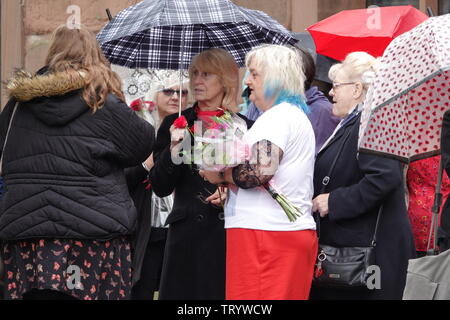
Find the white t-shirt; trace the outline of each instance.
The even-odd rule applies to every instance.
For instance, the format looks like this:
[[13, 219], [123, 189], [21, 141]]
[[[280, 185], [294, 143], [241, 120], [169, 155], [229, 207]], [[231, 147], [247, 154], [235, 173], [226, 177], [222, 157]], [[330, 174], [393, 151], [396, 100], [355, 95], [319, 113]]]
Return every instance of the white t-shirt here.
[[283, 157], [273, 178], [270, 183], [278, 192], [284, 195], [305, 214], [294, 222], [290, 222], [287, 216], [281, 207], [270, 195], [266, 190], [260, 187], [250, 189], [230, 188], [225, 208], [225, 228], [241, 228], [274, 231], [316, 230], [316, 225], [311, 213], [312, 206], [315, 147], [315, 136], [310, 122], [305, 113], [295, 106], [288, 103], [282, 103], [273, 107], [262, 114], [247, 133], [245, 137], [247, 143], [251, 146], [260, 141], [267, 140], [277, 145], [283, 152]]

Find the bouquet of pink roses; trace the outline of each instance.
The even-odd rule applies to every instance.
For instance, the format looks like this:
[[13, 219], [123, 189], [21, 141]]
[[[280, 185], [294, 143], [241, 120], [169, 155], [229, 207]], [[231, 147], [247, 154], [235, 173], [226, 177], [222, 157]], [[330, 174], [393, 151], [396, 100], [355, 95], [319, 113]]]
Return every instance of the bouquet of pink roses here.
[[249, 146], [244, 142], [244, 136], [247, 131], [247, 126], [245, 121], [237, 115], [224, 110], [224, 112], [212, 118], [212, 124], [208, 126], [204, 132], [201, 130], [195, 130], [194, 137], [194, 156], [195, 162], [201, 170], [214, 171], [222, 171], [227, 168], [234, 167], [245, 162], [250, 156]]

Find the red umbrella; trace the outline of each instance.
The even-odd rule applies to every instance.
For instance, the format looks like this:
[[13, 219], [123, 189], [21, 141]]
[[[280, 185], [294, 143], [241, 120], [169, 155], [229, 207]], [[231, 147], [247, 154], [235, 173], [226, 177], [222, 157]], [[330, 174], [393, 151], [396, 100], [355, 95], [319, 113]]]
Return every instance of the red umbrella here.
[[386, 48], [393, 39], [417, 26], [428, 18], [425, 14], [410, 5], [404, 6], [379, 7], [375, 8], [342, 11], [309, 27], [308, 29], [315, 41], [317, 53], [327, 56], [340, 61], [344, 60], [347, 54], [356, 51], [364, 51], [376, 57], [382, 56]]

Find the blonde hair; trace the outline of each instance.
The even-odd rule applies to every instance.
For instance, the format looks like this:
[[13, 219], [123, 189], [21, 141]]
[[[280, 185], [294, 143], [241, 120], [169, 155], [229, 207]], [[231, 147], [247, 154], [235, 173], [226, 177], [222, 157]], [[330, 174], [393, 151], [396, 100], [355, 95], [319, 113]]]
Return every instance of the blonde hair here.
[[366, 93], [373, 81], [375, 74], [379, 67], [379, 60], [369, 54], [365, 52], [353, 52], [348, 54], [343, 62], [332, 66], [329, 71], [329, 78], [333, 81], [335, 80], [338, 73], [342, 72], [348, 81], [353, 82], [359, 82], [363, 84], [364, 93]]
[[[179, 71], [175, 71], [171, 70], [171, 72], [165, 77], [161, 79], [154, 87], [154, 89], [149, 96], [151, 101], [155, 102], [156, 108], [150, 113], [155, 123], [154, 125], [156, 129], [159, 129], [160, 116], [159, 115], [160, 106], [156, 103], [158, 100], [158, 94], [162, 93], [163, 89], [170, 89], [177, 86], [180, 86]], [[182, 88], [187, 90], [189, 87], [189, 80], [183, 77]], [[188, 94], [186, 101], [186, 105], [184, 111], [187, 107], [188, 103], [191, 94], [189, 89]], [[182, 97], [178, 96], [181, 101]]]
[[61, 72], [80, 71], [85, 74], [85, 85], [83, 91], [83, 98], [93, 112], [102, 107], [106, 100], [107, 95], [111, 93], [115, 94], [119, 99], [125, 102], [125, 98], [121, 88], [121, 81], [118, 75], [112, 71], [110, 65], [99, 46], [94, 34], [84, 27], [71, 29], [63, 24], [54, 31], [53, 38], [46, 59], [46, 64], [51, 72]]
[[224, 88], [225, 93], [222, 102], [222, 106], [231, 111], [238, 112], [238, 106], [237, 99], [239, 83], [239, 69], [232, 55], [223, 49], [219, 48], [212, 48], [204, 51], [194, 57], [189, 67], [189, 72], [191, 91], [193, 91], [193, 76], [195, 71], [216, 74], [219, 78]]
[[280, 45], [262, 45], [251, 50], [246, 57], [246, 65], [248, 69], [252, 65], [264, 74], [264, 86], [266, 92], [271, 92], [270, 96], [265, 98], [270, 98], [279, 94], [283, 91], [289, 95], [294, 96], [304, 96], [305, 92], [304, 86], [305, 80], [302, 57], [299, 51], [293, 48]]

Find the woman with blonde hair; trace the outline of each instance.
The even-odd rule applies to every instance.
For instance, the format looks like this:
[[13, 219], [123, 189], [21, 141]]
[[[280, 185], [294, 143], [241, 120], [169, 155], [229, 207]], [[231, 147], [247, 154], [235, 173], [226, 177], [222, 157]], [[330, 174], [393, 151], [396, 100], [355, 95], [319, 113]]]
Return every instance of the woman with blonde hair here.
[[374, 274], [373, 288], [363, 287], [354, 289], [333, 287], [327, 288], [313, 285], [312, 298], [317, 299], [401, 299], [405, 283], [408, 260], [415, 256], [412, 234], [407, 214], [403, 181], [402, 165], [399, 161], [374, 155], [359, 153], [357, 147], [360, 123], [360, 117], [364, 99], [377, 70], [378, 61], [369, 54], [362, 52], [355, 52], [348, 55], [342, 63], [335, 65], [330, 69], [329, 76], [334, 83], [330, 94], [333, 99], [333, 114], [342, 119], [335, 131], [318, 153], [315, 161], [313, 211], [320, 213], [320, 244], [335, 247], [369, 247], [375, 243], [375, 265], [379, 267], [381, 274]]
[[[155, 164], [150, 173], [153, 190], [157, 196], [162, 197], [175, 193], [173, 208], [166, 221], [169, 226], [160, 287], [160, 299], [181, 300], [201, 300], [206, 299], [223, 300], [225, 296], [225, 235], [222, 209], [216, 186], [207, 182], [199, 174], [195, 163], [179, 163], [175, 161], [184, 143], [180, 143], [179, 132], [186, 134], [186, 130], [174, 128], [173, 123], [178, 118], [177, 114], [166, 117], [158, 131], [156, 147], [154, 154]], [[231, 54], [222, 49], [209, 49], [194, 57], [189, 68], [190, 87], [196, 102], [193, 107], [181, 112], [187, 121], [187, 127], [197, 135], [203, 135], [199, 130], [206, 131], [213, 123], [213, 117], [220, 116], [223, 110], [237, 111], [238, 68]]]
[[[301, 56], [298, 51], [292, 48], [276, 45], [265, 45], [248, 52], [246, 63], [249, 73], [246, 82], [251, 92], [249, 98], [263, 112], [245, 136], [247, 143], [252, 149], [252, 156], [250, 160], [221, 174], [214, 172], [199, 172], [212, 183], [230, 185], [225, 211], [225, 227], [227, 231], [227, 265], [226, 300], [306, 300], [309, 296], [317, 248], [316, 226], [311, 212], [313, 191], [313, 172], [315, 148], [314, 131], [307, 116], [308, 110], [304, 93], [305, 78]], [[269, 182], [277, 191], [285, 196], [302, 212], [302, 216], [292, 223], [281, 207], [263, 187]]]
[[62, 26], [55, 31], [46, 61], [46, 66], [33, 76], [21, 71], [7, 85], [11, 98], [0, 117], [3, 176], [5, 180], [6, 192], [1, 200], [0, 233], [6, 276], [6, 299], [128, 299], [131, 291], [131, 260], [130, 237], [136, 226], [136, 211], [126, 185], [124, 169], [141, 163], [151, 154], [154, 141], [153, 127], [137, 116], [124, 102], [120, 80], [111, 68], [98, 45], [94, 34], [85, 28], [73, 29]]

